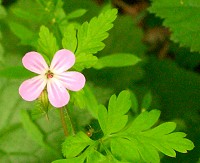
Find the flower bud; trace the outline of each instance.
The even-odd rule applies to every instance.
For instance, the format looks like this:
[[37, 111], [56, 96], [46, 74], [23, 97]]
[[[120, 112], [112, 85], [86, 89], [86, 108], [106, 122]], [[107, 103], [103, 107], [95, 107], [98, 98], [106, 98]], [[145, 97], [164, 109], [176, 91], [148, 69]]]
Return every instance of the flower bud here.
[[49, 101], [47, 91], [48, 90], [44, 89], [38, 99], [39, 105], [42, 110], [46, 113], [48, 112], [49, 106]]

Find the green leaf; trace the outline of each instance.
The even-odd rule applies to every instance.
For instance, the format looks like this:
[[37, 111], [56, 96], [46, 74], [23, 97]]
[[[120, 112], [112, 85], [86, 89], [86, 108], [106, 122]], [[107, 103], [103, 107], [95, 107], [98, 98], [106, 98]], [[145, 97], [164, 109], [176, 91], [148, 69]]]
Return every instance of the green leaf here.
[[36, 125], [37, 124], [34, 124], [29, 115], [27, 111], [25, 110], [21, 110], [21, 120], [24, 128], [32, 139], [37, 143], [43, 146], [45, 146], [44, 137], [43, 133], [40, 130]]
[[81, 132], [80, 132], [75, 135], [76, 136], [71, 136], [67, 137], [65, 141], [62, 145], [62, 152], [64, 156], [68, 158], [72, 158], [78, 155], [79, 154], [86, 148], [93, 143], [93, 139], [92, 141], [85, 133]]
[[132, 105], [132, 107], [131, 107], [133, 112], [137, 114], [139, 111], [139, 106], [138, 101], [136, 95], [132, 92], [130, 92], [130, 97]]
[[130, 94], [129, 91], [123, 91], [118, 95], [117, 99], [115, 95], [111, 96], [110, 101], [109, 99], [108, 112], [108, 134], [117, 132], [124, 128], [128, 120], [128, 116], [127, 115], [123, 115], [127, 113], [131, 106]]
[[[50, 119], [52, 119], [51, 123], [44, 119], [37, 120], [37, 123], [34, 121], [24, 113], [25, 115], [21, 116], [20, 109], [25, 108], [31, 108], [32, 103], [23, 101], [19, 95], [18, 90], [20, 83], [13, 80], [5, 80], [1, 78], [0, 87], [0, 104], [1, 102], [0, 109], [0, 140], [1, 148], [0, 152], [1, 162], [18, 162], [50, 162], [61, 157], [61, 153], [59, 153], [59, 145], [61, 142], [63, 133], [60, 126], [60, 122], [58, 118], [52, 114], [50, 115]], [[42, 143], [42, 136], [45, 140], [45, 145], [41, 145]], [[35, 142], [41, 139], [41, 144]], [[22, 120], [26, 128], [23, 128]], [[24, 116], [23, 120], [20, 118]], [[36, 126], [41, 129], [38, 130]]]
[[24, 67], [20, 66], [12, 66], [14, 67], [9, 67], [1, 69], [0, 70], [0, 77], [11, 79], [20, 79], [33, 77], [35, 74], [25, 69]]
[[107, 31], [111, 29], [113, 26], [112, 22], [116, 19], [117, 14], [117, 10], [115, 9], [111, 9], [113, 10], [109, 10], [101, 14], [97, 17], [94, 17], [89, 23], [87, 22], [83, 23], [81, 27], [78, 30], [78, 47], [76, 53], [77, 55], [81, 53], [92, 54], [94, 54], [103, 49], [105, 45], [102, 42], [104, 39], [108, 37], [108, 35]]
[[123, 115], [127, 113], [131, 106], [130, 94], [129, 91], [122, 91], [118, 96], [117, 98], [116, 95], [112, 95], [109, 101], [108, 110], [103, 106], [100, 106], [98, 112], [98, 120], [103, 131], [105, 135], [108, 135], [119, 131], [124, 128], [128, 120], [128, 116], [127, 115]]
[[147, 92], [143, 98], [142, 103], [141, 107], [142, 105], [142, 109], [149, 109], [150, 106], [152, 101], [152, 95], [150, 91], [148, 92]]
[[130, 92], [126, 90], [125, 90], [121, 92], [120, 93], [116, 99], [116, 96], [115, 95], [111, 96], [108, 107], [108, 115], [111, 117], [115, 112], [115, 115], [123, 115], [127, 113], [130, 108], [131, 104], [130, 96]]
[[88, 54], [83, 53], [79, 54], [77, 57], [76, 55], [76, 60], [75, 64], [73, 68], [77, 70], [77, 71], [81, 71], [86, 68], [90, 68], [95, 65], [98, 60], [98, 59], [97, 57], [92, 55], [93, 54]]
[[[83, 89], [77, 92], [72, 92], [71, 95], [70, 99], [72, 103], [73, 101], [74, 105], [81, 109], [85, 109], [86, 108], [86, 104], [85, 99], [86, 101], [85, 90]], [[85, 89], [85, 86], [84, 87]]]
[[140, 156], [138, 152], [136, 145], [135, 147], [134, 145], [130, 140], [121, 138], [116, 138], [111, 140], [111, 149], [112, 153], [117, 157], [115, 158], [119, 158], [119, 160], [125, 160], [131, 162], [137, 162], [137, 163], [141, 162]]
[[95, 64], [94, 68], [99, 69], [101, 69], [107, 67], [121, 67], [132, 66], [136, 64], [140, 61], [141, 61], [138, 57], [131, 54], [125, 53], [116, 53], [118, 54], [114, 54], [107, 56], [106, 56], [99, 58], [97, 64]]
[[48, 114], [48, 113], [50, 109], [48, 95], [46, 88], [45, 90], [42, 91], [42, 92], [35, 103], [35, 105], [30, 112], [32, 119], [37, 119], [43, 116], [43, 117], [47, 117], [45, 118], [49, 119]]
[[168, 134], [175, 130], [176, 126], [177, 125], [173, 122], [166, 122], [162, 124], [161, 124], [158, 126], [146, 132], [147, 133], [151, 136], [154, 136], [156, 134], [157, 135], [158, 134], [163, 135]]
[[30, 113], [33, 120], [43, 117], [44, 118], [45, 116], [48, 120], [48, 112], [45, 110], [44, 109], [42, 104], [40, 100], [37, 100], [34, 105], [34, 106], [30, 112], [32, 113]]
[[[178, 118], [186, 124], [187, 132], [189, 137], [194, 141], [199, 139], [197, 135], [200, 135], [200, 130], [196, 132], [196, 128], [200, 128], [199, 118], [198, 114], [199, 106], [200, 82], [200, 75], [192, 71], [188, 71], [186, 68], [182, 68], [175, 63], [174, 61], [166, 59], [162, 60], [163, 61], [159, 60], [155, 57], [151, 57], [148, 64], [146, 68], [146, 74], [148, 74], [148, 78], [146, 81], [146, 85], [150, 86], [150, 89], [154, 92], [157, 97], [153, 100], [152, 107], [155, 100], [159, 100], [161, 102], [161, 106], [157, 106], [163, 110], [163, 114], [162, 119], [168, 119], [173, 120]], [[192, 153], [200, 153], [200, 148], [196, 146], [193, 151], [187, 154], [183, 154], [177, 155], [177, 159], [181, 162], [196, 162], [197, 158], [199, 158]], [[179, 157], [183, 155], [185, 157]], [[177, 128], [177, 129], [181, 126], [178, 126]]]
[[64, 35], [64, 39], [63, 37], [62, 42], [63, 48], [67, 49], [73, 52], [75, 52], [77, 45], [76, 30], [74, 26], [75, 25], [69, 25], [66, 29]]
[[105, 162], [106, 157], [97, 151], [93, 149], [93, 150], [90, 151], [87, 156], [87, 163], [103, 163], [104, 160]]
[[164, 19], [164, 23], [163, 24], [167, 27], [169, 27], [172, 32], [172, 34], [171, 38], [174, 42], [178, 42], [182, 46], [190, 47], [192, 51], [196, 51], [200, 52], [200, 34], [199, 30], [200, 22], [200, 17], [197, 15], [200, 15], [200, 1], [194, 0], [176, 0], [178, 1], [170, 0], [167, 1], [163, 0], [154, 0], [151, 7], [150, 6], [149, 11]]
[[58, 46], [56, 40], [56, 39], [52, 33], [50, 33], [49, 29], [47, 27], [43, 26], [41, 26], [40, 29], [39, 35], [40, 37], [38, 41], [38, 52], [39, 52], [43, 55], [47, 56], [50, 59], [52, 59], [54, 55], [58, 50]]
[[130, 139], [134, 145], [135, 146], [138, 148], [138, 152], [140, 153], [142, 159], [142, 163], [143, 161], [146, 162], [160, 163], [160, 160], [159, 155], [155, 148], [153, 146], [149, 146], [145, 144], [141, 141], [133, 139]]
[[[176, 151], [183, 153], [187, 153], [187, 150], [192, 150], [194, 148], [194, 144], [192, 143], [193, 142], [185, 138], [186, 136], [186, 134], [182, 132], [174, 132], [176, 133], [172, 133], [168, 135], [166, 135], [165, 139], [164, 139], [169, 146], [170, 146]], [[163, 140], [162, 138], [161, 142]], [[165, 153], [164, 150], [163, 153]]]
[[[100, 14], [98, 18], [96, 17], [92, 19], [89, 23], [87, 22], [83, 23], [83, 25], [78, 29], [77, 38], [78, 42], [78, 46], [76, 50], [77, 43], [76, 40], [76, 31], [71, 26], [70, 29], [72, 31], [66, 31], [65, 37], [63, 40], [63, 46], [73, 51], [77, 50], [76, 51], [75, 53], [76, 55], [76, 62], [74, 68], [79, 71], [81, 71], [85, 68], [89, 68], [95, 65], [97, 61], [97, 57], [96, 57], [91, 54], [94, 54], [103, 49], [104, 45], [105, 46], [102, 42], [104, 39], [108, 37], [108, 35], [107, 31], [113, 27], [112, 23], [115, 19], [116, 18], [117, 10], [116, 9], [112, 9]], [[68, 33], [70, 32], [71, 34]]]
[[108, 133], [108, 125], [107, 127], [108, 123], [108, 119], [107, 108], [106, 110], [105, 106], [101, 105], [98, 107], [98, 120], [101, 128], [105, 135]]
[[[154, 128], [151, 128], [157, 121], [161, 113], [157, 110], [153, 110], [149, 112], [144, 112], [142, 113], [132, 122], [127, 130], [119, 136], [123, 139], [122, 142], [129, 140], [133, 144], [129, 146], [131, 149], [132, 145], [138, 152], [143, 160], [143, 161], [148, 162], [152, 162], [159, 163], [160, 161], [158, 153], [158, 151], [160, 151], [164, 154], [171, 157], [175, 157], [176, 155], [175, 151], [181, 152], [186, 154], [187, 150], [191, 150], [194, 148], [194, 144], [189, 140], [185, 138], [186, 134], [181, 132], [178, 132], [170, 133], [173, 132], [176, 126], [176, 124], [172, 122], [167, 122], [160, 125]], [[115, 143], [114, 145], [114, 149], [113, 149], [116, 153], [118, 146], [117, 148]], [[122, 146], [123, 142], [122, 144], [119, 143], [119, 146]], [[128, 158], [124, 158], [126, 159], [130, 158], [126, 156]], [[126, 142], [129, 143], [130, 145], [130, 142]]]
[[66, 18], [69, 19], [74, 19], [80, 17], [86, 13], [88, 11], [84, 9], [79, 9], [77, 10], [76, 10], [66, 15]]
[[153, 110], [149, 112], [146, 111], [142, 113], [133, 121], [131, 125], [128, 129], [127, 131], [131, 133], [137, 133], [143, 130], [146, 130], [152, 127], [158, 120], [160, 116], [160, 111], [158, 110]]
[[36, 37], [34, 33], [35, 32], [33, 32], [25, 26], [21, 24], [14, 22], [9, 22], [9, 26], [12, 32], [21, 40], [21, 44], [24, 45], [29, 45], [36, 46]]

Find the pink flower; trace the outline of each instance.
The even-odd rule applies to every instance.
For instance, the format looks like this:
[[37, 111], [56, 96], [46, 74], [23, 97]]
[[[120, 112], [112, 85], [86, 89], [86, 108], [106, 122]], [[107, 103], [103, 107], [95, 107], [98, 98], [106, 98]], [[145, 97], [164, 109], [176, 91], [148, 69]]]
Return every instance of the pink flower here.
[[34, 77], [23, 82], [19, 88], [19, 93], [24, 100], [28, 101], [32, 101], [37, 99], [40, 95], [44, 89], [47, 89], [48, 94], [48, 98], [50, 102], [53, 106], [58, 108], [64, 106], [69, 102], [70, 96], [67, 90], [66, 89], [73, 91], [78, 91], [84, 87], [85, 83], [85, 79], [84, 75], [78, 72], [72, 71], [66, 71], [73, 66], [75, 62], [75, 57], [74, 55], [71, 51], [64, 49], [57, 51], [52, 60], [50, 67], [47, 64], [41, 54], [40, 54], [36, 52], [29, 52], [23, 57], [22, 62], [25, 68], [33, 72], [38, 74], [38, 76]]

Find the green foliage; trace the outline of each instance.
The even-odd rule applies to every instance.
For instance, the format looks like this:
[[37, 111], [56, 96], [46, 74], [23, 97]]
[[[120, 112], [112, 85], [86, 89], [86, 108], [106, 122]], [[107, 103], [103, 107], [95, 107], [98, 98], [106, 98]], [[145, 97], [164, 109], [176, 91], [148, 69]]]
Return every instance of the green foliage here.
[[192, 0], [176, 0], [178, 1], [170, 0], [167, 1], [163, 0], [154, 0], [151, 7], [149, 9], [150, 12], [154, 13], [158, 16], [165, 19], [164, 24], [165, 26], [170, 28], [172, 32], [172, 34], [171, 39], [176, 42], [180, 43], [181, 46], [191, 47], [191, 51], [196, 51], [200, 52], [200, 43], [199, 45], [200, 39], [199, 41], [200, 35], [199, 31], [200, 21], [200, 17], [198, 16], [200, 13], [200, 1]]
[[132, 107], [131, 107], [133, 112], [136, 113], [140, 112], [139, 111], [139, 106], [137, 98], [135, 94], [136, 93], [130, 92], [130, 97], [132, 105]]
[[[166, 122], [154, 127], [158, 120], [160, 116], [160, 110], [153, 110], [149, 112], [143, 112], [133, 120], [133, 121], [126, 125], [128, 118], [126, 114], [131, 107], [130, 92], [128, 91], [122, 91], [118, 96], [112, 95], [109, 101], [108, 111], [103, 105], [99, 106], [98, 119], [99, 123], [104, 134], [104, 136], [98, 140], [92, 140], [82, 132], [77, 134], [76, 136], [71, 136], [67, 138], [63, 144], [62, 148], [64, 156], [68, 159], [65, 160], [67, 162], [69, 158], [75, 160], [82, 162], [85, 160], [89, 163], [89, 160], [106, 161], [110, 157], [117, 161], [128, 162], [160, 162], [159, 151], [168, 156], [172, 157], [176, 157], [176, 151], [183, 153], [187, 153], [187, 150], [191, 150], [194, 148], [194, 144], [189, 140], [185, 138], [186, 134], [182, 132], [173, 132], [177, 125], [173, 122]], [[107, 154], [106, 156], [101, 154], [95, 150], [99, 143], [103, 151]], [[64, 159], [59, 161], [64, 163]], [[109, 145], [111, 150], [109, 152]], [[93, 153], [91, 156], [91, 152]]]
[[[148, 13], [141, 13], [137, 18], [121, 15], [116, 19], [117, 9], [111, 9], [110, 3], [102, 7], [95, 5], [93, 1], [85, 1], [75, 0], [71, 1], [53, 0], [19, 0], [8, 7], [0, 5], [0, 61], [3, 61], [0, 65], [0, 145], [0, 162], [52, 162], [87, 163], [100, 162], [104, 163], [155, 162], [165, 161], [174, 162], [196, 162], [199, 158], [199, 145], [187, 155], [177, 155], [178, 159], [168, 157], [176, 157], [176, 151], [184, 153], [194, 148], [194, 144], [186, 138], [186, 134], [179, 131], [187, 130], [188, 136], [195, 144], [199, 144], [199, 90], [198, 61], [197, 53], [191, 53], [185, 48], [171, 47], [171, 43], [166, 55], [170, 60], [163, 59], [162, 61], [144, 55], [147, 48], [142, 41], [145, 36], [143, 30], [148, 31], [149, 27], [145, 25]], [[48, 63], [52, 58], [56, 51], [62, 48], [69, 49], [75, 53], [76, 61], [73, 70], [83, 71], [88, 83], [80, 92], [70, 92], [70, 101], [67, 107], [72, 121], [71, 125], [68, 116], [64, 118], [68, 127], [73, 124], [76, 134], [65, 139], [59, 116], [58, 110], [48, 108], [47, 94], [41, 95], [33, 107], [33, 103], [23, 102], [18, 93], [19, 83], [14, 79], [25, 79], [30, 78], [34, 75], [21, 66], [21, 56], [28, 51], [37, 51], [41, 53]], [[153, 0], [150, 10], [165, 19], [164, 24], [172, 30], [172, 39], [183, 46], [190, 47], [194, 51], [200, 51], [198, 40], [198, 12], [199, 2], [185, 0], [164, 2], [163, 0]], [[122, 91], [118, 96], [114, 95], [108, 100], [111, 94], [127, 88], [129, 91]], [[159, 121], [160, 111], [150, 109], [157, 108], [162, 111], [162, 116]], [[173, 121], [160, 124], [164, 119]], [[62, 152], [65, 159], [61, 156], [60, 147], [62, 143]], [[108, 38], [108, 31], [112, 28], [114, 23], [114, 27], [110, 32]], [[27, 10], [27, 6], [31, 6], [31, 11]], [[151, 94], [148, 90], [153, 91], [153, 100]], [[155, 24], [154, 16], [151, 24]], [[178, 67], [175, 62], [183, 67]], [[84, 70], [92, 67], [95, 69]], [[98, 53], [98, 59], [94, 54]], [[92, 18], [89, 22], [83, 22], [88, 20]], [[108, 107], [103, 106], [108, 103]], [[23, 110], [28, 108], [32, 110]], [[45, 103], [41, 102], [45, 99]], [[196, 72], [189, 72], [195, 70]]]
[[39, 51], [42, 55], [46, 55], [49, 59], [52, 59], [54, 55], [58, 49], [58, 45], [57, 44], [56, 39], [52, 33], [50, 33], [49, 29], [47, 27], [43, 26], [41, 26], [39, 35], [40, 37], [38, 41], [38, 53]]
[[10, 21], [9, 26], [11, 30], [21, 41], [20, 43], [23, 45], [29, 45], [36, 46], [36, 42], [35, 40], [36, 38], [34, 33], [29, 29], [25, 26], [19, 23], [13, 22], [11, 22]]
[[44, 135], [43, 134], [33, 121], [32, 122], [31, 118], [26, 110], [21, 110], [21, 120], [24, 128], [32, 139], [37, 143], [43, 146], [45, 145], [44, 139]]
[[78, 35], [77, 33], [78, 41], [78, 47], [76, 53], [77, 55], [83, 53], [90, 54], [94, 54], [103, 49], [106, 46], [101, 42], [108, 37], [108, 35], [107, 31], [111, 29], [113, 26], [112, 22], [116, 19], [117, 11], [116, 9], [112, 9], [100, 14], [98, 17], [94, 17], [89, 23], [87, 22], [83, 23], [79, 29], [78, 30]]
[[87, 22], [83, 23], [78, 29], [77, 31], [74, 25], [70, 25], [66, 28], [64, 36], [62, 43], [63, 47], [72, 51], [75, 52], [76, 56], [76, 63], [74, 67], [75, 69], [80, 71], [84, 69], [85, 68], [89, 68], [96, 64], [98, 58], [92, 55], [103, 49], [105, 45], [101, 42], [108, 37], [108, 35], [107, 31], [113, 27], [112, 21], [113, 22], [116, 18], [117, 10], [115, 9], [111, 9], [107, 11], [92, 19], [89, 23]]
[[20, 66], [12, 66], [14, 67], [9, 67], [0, 69], [0, 77], [4, 78], [13, 79], [18, 79], [29, 78], [34, 76], [34, 73], [31, 72], [25, 69], [24, 67]]
[[[166, 60], [160, 61], [155, 58], [151, 58], [150, 63], [146, 68], [146, 71], [148, 75], [148, 77], [146, 80], [147, 83], [151, 82], [150, 89], [154, 92], [155, 90], [160, 97], [159, 100], [162, 100], [163, 108], [165, 112], [165, 115], [166, 119], [173, 119], [177, 117], [185, 119], [189, 126], [191, 127], [191, 123], [192, 121], [195, 125], [199, 120], [199, 119], [196, 115], [199, 109], [199, 99], [197, 98], [200, 93], [199, 86], [200, 88], [200, 76], [196, 73], [188, 71], [179, 67], [175, 62], [168, 60]], [[168, 113], [173, 112], [173, 115]], [[196, 97], [194, 98], [187, 98], [189, 97]], [[178, 100], [174, 100], [175, 97]], [[187, 109], [190, 108], [189, 110]]]
[[76, 10], [66, 15], [66, 16], [68, 20], [73, 19], [80, 17], [86, 13], [88, 11], [84, 9], [79, 9], [77, 10]]
[[[119, 91], [130, 87], [135, 83], [145, 77], [145, 73], [142, 65], [143, 65], [145, 61], [144, 54], [146, 50], [146, 47], [142, 41], [142, 39], [144, 36], [143, 31], [139, 27], [136, 21], [130, 16], [125, 16], [127, 15], [121, 16], [119, 15], [115, 21], [114, 20], [114, 25], [113, 29], [109, 32], [109, 37], [105, 40], [105, 44], [110, 46], [106, 46], [102, 51], [98, 53], [99, 58], [104, 56], [108, 54], [114, 54], [125, 53], [132, 54], [139, 57], [142, 61], [134, 66], [125, 67], [121, 67], [113, 69], [108, 69], [108, 68], [97, 71], [97, 76], [95, 77], [99, 79], [95, 81], [95, 82], [106, 87], [108, 87], [106, 85], [107, 83], [110, 87], [115, 89]], [[125, 63], [129, 61], [127, 60], [126, 59]], [[121, 80], [116, 80], [116, 79], [120, 79]], [[106, 78], [106, 80], [103, 79]]]
[[74, 136], [69, 136], [65, 141], [62, 146], [62, 152], [64, 156], [68, 158], [72, 158], [75, 157], [81, 153], [84, 149], [92, 144], [93, 144], [93, 142], [85, 133], [81, 132], [78, 133]]
[[0, 100], [1, 104], [0, 109], [0, 133], [1, 151], [0, 149], [1, 162], [16, 162], [16, 160], [19, 162], [50, 162], [55, 159], [61, 158], [61, 153], [58, 152], [59, 145], [57, 143], [62, 140], [60, 137], [62, 131], [60, 131], [60, 123], [57, 123], [55, 114], [50, 114], [50, 119], [54, 124], [49, 126], [49, 122], [45, 119], [34, 122], [25, 110], [19, 110], [21, 109], [29, 107], [30, 109], [32, 104], [28, 104], [21, 100], [18, 93], [18, 88], [20, 83], [9, 80], [1, 79], [0, 88], [1, 92], [0, 93]]
[[79, 71], [81, 71], [86, 68], [90, 68], [96, 64], [98, 60], [98, 59], [97, 57], [92, 55], [93, 54], [88, 54], [82, 53], [77, 56], [76, 57], [76, 62], [74, 66], [75, 69]]
[[68, 48], [76, 53], [76, 63], [74, 67], [76, 70], [80, 71], [84, 69], [85, 68], [89, 68], [95, 65], [97, 61], [97, 57], [96, 57], [92, 55], [103, 49], [105, 45], [101, 42], [108, 37], [108, 35], [107, 31], [111, 29], [113, 26], [112, 22], [116, 19], [117, 10], [115, 9], [111, 9], [101, 14], [97, 17], [94, 17], [89, 23], [87, 22], [83, 23], [78, 29], [77, 32], [73, 25], [69, 26], [67, 29], [63, 39], [62, 42], [64, 48]]
[[99, 152], [93, 149], [94, 150], [92, 150], [88, 153], [87, 160], [88, 163], [97, 162], [105, 162], [107, 160], [105, 156]]
[[15, 8], [11, 11], [13, 11], [14, 15], [18, 17], [18, 18], [30, 20], [37, 22], [39, 21], [38, 16], [34, 14], [33, 14], [30, 12], [23, 10], [19, 8]]
[[84, 87], [85, 97], [87, 97], [85, 100], [87, 108], [94, 117], [97, 118], [98, 110], [98, 103], [96, 98], [92, 90], [89, 86], [86, 85], [85, 89]]
[[[184, 161], [189, 162], [196, 162], [199, 155], [200, 149], [198, 145], [200, 142], [199, 140], [200, 130], [199, 131], [200, 126], [199, 122], [200, 118], [198, 113], [199, 111], [199, 98], [200, 90], [198, 89], [200, 86], [200, 78], [199, 74], [182, 68], [173, 61], [169, 60], [164, 60], [160, 61], [154, 57], [150, 58], [148, 66], [146, 66], [146, 71], [147, 77], [145, 80], [149, 88], [153, 92], [157, 94], [157, 97], [152, 100], [151, 108], [158, 108], [162, 109], [163, 120], [173, 120], [177, 118], [181, 120], [185, 123], [188, 136], [194, 141], [196, 141], [194, 150], [185, 155], [177, 155], [177, 159], [171, 159], [167, 159], [167, 160], [176, 162], [176, 160], [179, 159], [184, 162]], [[156, 99], [160, 103], [154, 104]]]
[[30, 113], [33, 120], [43, 117], [43, 119], [46, 115], [47, 120], [49, 118], [48, 115], [48, 110], [46, 109], [49, 109], [45, 107], [43, 103], [42, 103], [40, 99], [38, 99], [35, 103], [33, 109], [32, 107], [31, 113]]
[[[161, 113], [157, 110], [153, 110], [150, 112], [144, 112], [137, 117], [128, 127], [126, 130], [122, 130], [121, 133], [116, 134], [116, 139], [115, 136], [111, 142], [111, 151], [115, 154], [117, 158], [120, 158], [120, 160], [125, 160], [133, 162], [140, 160], [141, 157], [144, 162], [159, 162], [160, 159], [157, 150], [169, 156], [174, 157], [176, 156], [174, 150], [184, 153], [194, 148], [193, 143], [189, 140], [185, 138], [186, 134], [179, 132], [171, 133], [175, 128], [175, 123], [169, 122], [164, 123], [155, 128], [151, 128], [157, 121]], [[114, 105], [110, 101], [108, 111], [111, 108], [110, 105]], [[125, 99], [124, 102], [129, 103]], [[129, 151], [127, 152], [121, 152], [119, 151]], [[132, 147], [127, 149], [127, 146]], [[122, 147], [125, 150], [121, 150]], [[135, 156], [131, 158], [130, 156]], [[119, 95], [118, 99], [121, 96]], [[112, 96], [111, 98], [110, 100], [112, 100]], [[126, 154], [129, 153], [129, 155]]]
[[65, 29], [64, 38], [63, 37], [62, 42], [63, 48], [67, 49], [73, 52], [75, 52], [75, 51], [77, 47], [77, 41], [76, 34], [77, 32], [74, 26], [75, 25], [70, 25]]
[[[86, 160], [87, 163], [91, 163], [95, 161], [100, 162], [98, 161], [103, 161], [105, 158], [105, 156], [95, 150], [97, 143], [89, 138], [85, 133], [81, 132], [79, 132], [74, 136], [70, 136], [67, 138], [66, 139], [62, 146], [62, 151], [64, 156], [68, 158], [64, 160], [58, 160], [53, 162], [53, 163], [66, 162], [82, 163]], [[76, 156], [78, 157], [75, 157]]]
[[72, 94], [72, 101], [73, 101], [75, 105], [82, 109], [87, 109], [94, 118], [97, 118], [98, 112], [98, 102], [93, 90], [92, 89], [89, 85], [86, 84], [82, 91], [77, 92]]
[[[99, 69], [101, 69], [107, 67], [122, 67], [131, 66], [136, 64], [141, 60], [138, 57], [131, 54], [123, 53], [118, 53], [120, 54], [115, 54], [106, 56], [99, 58], [97, 64], [95, 64], [94, 68]], [[124, 62], [125, 61], [127, 62]]]
[[109, 135], [109, 134], [117, 132], [124, 128], [128, 120], [128, 116], [123, 114], [126, 114], [130, 108], [131, 104], [130, 95], [128, 91], [122, 91], [117, 98], [116, 95], [111, 96], [110, 100], [109, 101], [108, 112], [107, 110], [104, 106], [100, 106], [99, 108], [98, 115], [98, 119], [101, 127], [105, 135]]
[[137, 117], [131, 124], [130, 126], [125, 132], [122, 137], [129, 140], [134, 144], [137, 146], [137, 150], [140, 154], [142, 159], [146, 162], [159, 162], [159, 156], [157, 152], [157, 150], [162, 152], [162, 153], [171, 157], [175, 157], [176, 155], [175, 150], [182, 153], [186, 153], [188, 149], [189, 150], [192, 150], [194, 147], [193, 143], [189, 140], [185, 138], [186, 134], [181, 132], [176, 132], [172, 133], [176, 127], [176, 124], [172, 122], [167, 122], [160, 125], [156, 127], [151, 129], [151, 128], [157, 121], [160, 115], [160, 112], [156, 110], [153, 110], [149, 112], [144, 112]]
[[115, 154], [116, 158], [124, 159], [130, 162], [138, 162], [138, 163], [142, 162], [140, 158], [139, 152], [138, 151], [136, 145], [129, 140], [127, 139], [120, 138], [116, 138], [112, 140], [111, 141], [111, 150], [114, 156]]
[[31, 111], [32, 118], [34, 119], [34, 118], [36, 119], [41, 116], [47, 116], [45, 117], [50, 118], [48, 117], [48, 113], [50, 109], [50, 108], [48, 96], [48, 94], [47, 90], [43, 90], [36, 102], [35, 108]]

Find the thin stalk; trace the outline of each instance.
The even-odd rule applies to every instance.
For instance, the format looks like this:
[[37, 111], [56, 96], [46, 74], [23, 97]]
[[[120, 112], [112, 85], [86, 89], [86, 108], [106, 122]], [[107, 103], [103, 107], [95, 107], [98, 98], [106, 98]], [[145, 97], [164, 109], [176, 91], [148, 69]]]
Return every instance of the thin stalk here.
[[65, 108], [65, 120], [69, 129], [70, 135], [75, 135], [75, 132], [72, 121], [69, 114], [68, 110], [69, 109], [65, 107], [64, 110]]
[[60, 110], [60, 114], [61, 122], [63, 127], [64, 133], [66, 137], [69, 135], [67, 125], [65, 121], [64, 108], [63, 107], [58, 110]]

